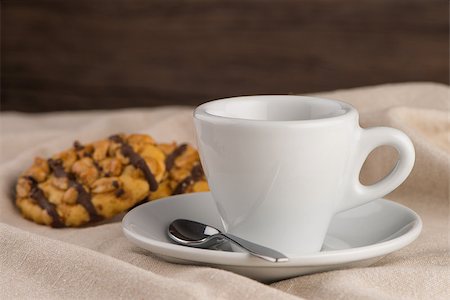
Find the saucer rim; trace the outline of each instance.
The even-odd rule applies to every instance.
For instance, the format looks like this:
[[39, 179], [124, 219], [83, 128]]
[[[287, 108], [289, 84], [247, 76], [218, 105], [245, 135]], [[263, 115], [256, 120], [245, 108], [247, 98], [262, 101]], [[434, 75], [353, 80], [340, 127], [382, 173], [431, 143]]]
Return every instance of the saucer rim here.
[[164, 199], [153, 201], [139, 206], [129, 211], [124, 217], [122, 221], [122, 229], [126, 237], [133, 243], [155, 254], [187, 261], [209, 264], [248, 267], [284, 267], [315, 266], [340, 264], [359, 261], [376, 257], [383, 256], [406, 246], [415, 240], [419, 235], [422, 229], [423, 225], [421, 218], [415, 211], [401, 204], [384, 198], [380, 198], [373, 200], [384, 204], [396, 206], [406, 211], [414, 217], [414, 221], [404, 225], [410, 226], [409, 230], [397, 237], [390, 240], [359, 247], [336, 250], [329, 250], [311, 254], [291, 256], [287, 262], [276, 263], [268, 262], [254, 257], [248, 253], [238, 252], [227, 252], [207, 249], [193, 248], [152, 239], [141, 235], [134, 232], [128, 228], [129, 220], [135, 211], [145, 206], [152, 206], [161, 201], [178, 201], [173, 199], [189, 197], [197, 197], [201, 194], [210, 194], [210, 192], [185, 194], [168, 197]]

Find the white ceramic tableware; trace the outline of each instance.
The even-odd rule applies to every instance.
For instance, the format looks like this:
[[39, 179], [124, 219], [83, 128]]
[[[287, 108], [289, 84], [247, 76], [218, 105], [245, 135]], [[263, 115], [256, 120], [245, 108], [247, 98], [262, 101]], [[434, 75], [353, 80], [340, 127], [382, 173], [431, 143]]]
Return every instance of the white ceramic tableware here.
[[167, 235], [167, 228], [174, 219], [191, 219], [214, 226], [223, 231], [222, 223], [216, 207], [209, 192], [204, 193], [184, 194], [150, 202], [137, 207], [127, 213], [122, 222], [123, 230], [127, 238], [133, 243], [171, 262], [212, 266], [224, 269], [265, 282], [270, 282], [300, 275], [351, 267], [365, 267], [375, 262], [390, 252], [398, 250], [415, 240], [421, 231], [422, 223], [418, 215], [410, 209], [389, 200], [378, 199], [356, 208], [336, 214], [331, 221], [331, 225], [326, 235], [322, 251], [307, 255], [296, 255], [290, 258], [288, 262], [274, 264], [254, 257], [246, 252], [228, 252], [193, 248], [174, 244]]
[[[363, 129], [359, 126], [357, 111], [351, 105], [338, 101], [311, 97], [274, 95], [240, 97], [218, 100], [202, 104], [194, 110], [194, 117], [199, 151], [211, 191], [221, 217], [225, 231], [255, 243], [280, 251], [288, 256], [318, 252], [321, 248], [331, 220], [336, 213], [384, 196], [400, 185], [410, 173], [414, 163], [414, 148], [409, 138], [397, 129], [382, 127]], [[364, 162], [370, 152], [381, 145], [393, 146], [399, 153], [398, 163], [389, 175], [371, 186], [363, 186], [359, 180], [359, 173]]]

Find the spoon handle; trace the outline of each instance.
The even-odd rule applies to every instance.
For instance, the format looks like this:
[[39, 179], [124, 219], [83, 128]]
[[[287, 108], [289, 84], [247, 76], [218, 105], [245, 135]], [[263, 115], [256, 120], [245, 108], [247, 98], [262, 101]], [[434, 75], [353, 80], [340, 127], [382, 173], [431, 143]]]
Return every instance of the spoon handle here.
[[231, 234], [225, 233], [221, 233], [221, 235], [242, 248], [246, 250], [253, 255], [272, 262], [284, 262], [289, 261], [287, 257], [281, 253], [272, 249], [256, 244], [238, 237]]

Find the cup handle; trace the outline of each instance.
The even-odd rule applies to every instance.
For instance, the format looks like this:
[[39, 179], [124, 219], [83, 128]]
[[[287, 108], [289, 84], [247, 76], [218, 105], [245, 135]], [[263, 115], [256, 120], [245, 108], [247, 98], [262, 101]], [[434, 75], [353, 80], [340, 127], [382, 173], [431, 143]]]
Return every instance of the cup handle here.
[[[354, 164], [351, 172], [349, 188], [341, 202], [337, 211], [343, 211], [351, 208], [382, 197], [396, 189], [409, 175], [413, 167], [415, 159], [415, 153], [413, 144], [407, 135], [401, 131], [393, 128], [385, 127], [373, 127], [375, 128], [364, 129], [360, 128], [360, 138], [356, 147]], [[399, 152], [399, 158], [393, 170], [385, 177], [373, 185], [366, 186], [360, 183], [359, 176], [362, 167], [369, 154], [376, 148], [383, 145], [388, 145], [393, 147]]]

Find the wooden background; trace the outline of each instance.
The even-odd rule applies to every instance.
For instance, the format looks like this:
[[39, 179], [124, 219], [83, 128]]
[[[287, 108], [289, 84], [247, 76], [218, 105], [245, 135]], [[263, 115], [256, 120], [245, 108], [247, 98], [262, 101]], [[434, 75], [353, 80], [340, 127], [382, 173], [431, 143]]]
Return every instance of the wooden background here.
[[369, 1], [347, 0], [274, 1], [264, 0], [229, 1], [207, 0], [174, 1], [154, 0], [3, 0], [1, 10], [1, 110], [40, 111], [109, 108], [179, 104], [194, 105], [211, 99], [244, 94], [284, 93], [303, 93], [391, 82], [414, 81], [433, 81], [449, 83], [448, 20], [448, 0], [373, 0]]

